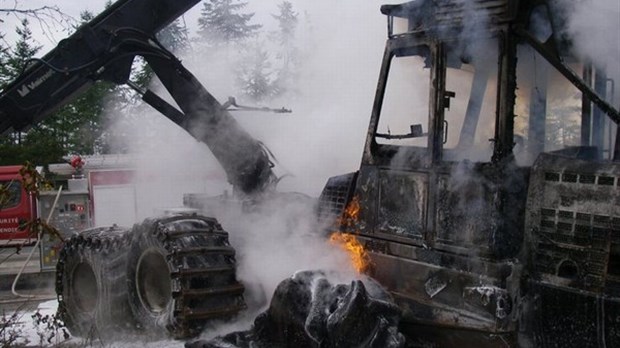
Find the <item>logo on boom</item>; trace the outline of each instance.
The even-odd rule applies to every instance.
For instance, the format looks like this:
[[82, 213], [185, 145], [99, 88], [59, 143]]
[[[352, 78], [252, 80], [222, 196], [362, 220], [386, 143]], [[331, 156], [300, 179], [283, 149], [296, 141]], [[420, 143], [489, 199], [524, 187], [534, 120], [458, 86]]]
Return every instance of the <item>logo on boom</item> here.
[[47, 72], [35, 80], [27, 84], [22, 85], [22, 87], [17, 90], [19, 94], [21, 97], [25, 97], [27, 95], [33, 90], [42, 84], [48, 79], [52, 76], [53, 72], [52, 70], [48, 70]]

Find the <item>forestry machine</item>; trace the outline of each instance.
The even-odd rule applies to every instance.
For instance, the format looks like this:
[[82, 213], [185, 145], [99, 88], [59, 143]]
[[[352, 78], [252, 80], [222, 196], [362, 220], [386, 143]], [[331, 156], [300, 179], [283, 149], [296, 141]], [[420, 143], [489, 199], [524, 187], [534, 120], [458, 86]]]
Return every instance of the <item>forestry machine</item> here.
[[605, 57], [598, 52], [589, 52], [590, 62], [577, 53], [565, 20], [572, 11], [558, 7], [575, 2], [544, 0], [418, 0], [396, 5], [382, 5], [381, 12], [387, 16], [387, 41], [360, 168], [353, 173], [329, 179], [320, 199], [319, 216], [323, 219], [333, 218], [341, 232], [355, 234], [371, 257], [371, 275], [390, 290], [404, 314], [403, 330], [425, 347], [620, 347], [620, 142], [618, 109], [613, 107], [614, 83], [605, 72], [605, 59], [617, 62], [620, 57]]
[[[610, 102], [615, 91], [598, 54], [591, 52], [592, 61], [581, 60], [568, 34], [565, 18], [570, 14], [552, 0], [419, 0], [397, 5], [383, 5], [380, 11], [387, 16], [388, 37], [360, 168], [356, 172], [329, 179], [319, 201], [319, 219], [335, 222], [338, 231], [356, 235], [370, 257], [369, 273], [389, 290], [404, 314], [403, 329], [413, 346], [456, 347], [613, 347], [620, 346], [620, 163], [620, 137], [616, 136], [620, 115]], [[60, 315], [71, 329], [83, 334], [136, 326], [180, 336], [195, 334], [211, 318], [226, 318], [244, 308], [243, 286], [236, 281], [234, 252], [216, 219], [196, 215], [148, 220], [128, 230], [117, 227], [90, 229], [66, 241], [57, 268], [57, 288]], [[120, 0], [40, 59], [34, 60], [0, 95], [0, 132], [21, 131], [31, 126], [99, 80], [128, 84], [132, 62], [137, 55], [145, 59], [181, 109], [176, 109], [148, 90], [143, 95], [144, 100], [212, 149], [238, 193], [253, 197], [271, 189], [276, 181], [269, 158], [262, 145], [243, 131], [224, 109], [176, 59], [154, 39], [154, 34], [199, 1], [195, 0]]]
[[[228, 235], [214, 218], [197, 215], [150, 219], [129, 229], [117, 227], [90, 229], [65, 241], [57, 266], [56, 290], [59, 302], [59, 315], [74, 334], [83, 335], [136, 327], [155, 332], [167, 332], [176, 338], [197, 334], [205, 321], [230, 317], [245, 308], [244, 287], [236, 280], [235, 251], [229, 244]], [[155, 34], [200, 1], [198, 0], [119, 0], [60, 43], [42, 58], [31, 60], [19, 77], [3, 88], [0, 95], [0, 133], [26, 130], [78, 96], [97, 81], [108, 81], [117, 84], [127, 84], [139, 90], [129, 79], [132, 65], [136, 56], [142, 57], [170, 94], [180, 109], [174, 107], [149, 90], [141, 92], [143, 100], [207, 145], [222, 165], [235, 191], [242, 196], [251, 197], [265, 193], [275, 186], [276, 179], [268, 153], [261, 143], [244, 131], [225, 109], [171, 53], [156, 40]]]

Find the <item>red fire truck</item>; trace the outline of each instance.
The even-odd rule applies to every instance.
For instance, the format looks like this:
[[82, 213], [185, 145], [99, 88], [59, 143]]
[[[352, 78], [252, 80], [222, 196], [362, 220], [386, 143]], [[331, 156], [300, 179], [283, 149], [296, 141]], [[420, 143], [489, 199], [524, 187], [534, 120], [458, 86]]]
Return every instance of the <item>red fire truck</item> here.
[[[0, 184], [4, 186], [3, 197], [0, 207], [0, 247], [32, 246], [39, 237], [36, 232], [31, 230], [28, 223], [38, 218], [57, 228], [63, 237], [68, 237], [77, 232], [92, 226], [89, 192], [86, 179], [81, 176], [70, 177], [65, 185], [53, 190], [42, 190], [37, 197], [33, 194], [27, 192], [22, 182], [22, 176], [20, 172], [22, 166], [14, 165], [10, 166], [0, 166]], [[39, 243], [40, 265], [41, 270], [54, 269], [58, 253], [62, 245], [61, 239], [51, 234], [43, 234]]]
[[20, 229], [20, 223], [31, 220], [37, 216], [37, 209], [34, 197], [27, 193], [22, 184], [20, 172], [21, 166], [0, 166], [0, 183], [6, 190], [0, 205], [0, 246], [28, 244], [32, 244], [35, 240], [28, 229]]
[[[41, 189], [38, 197], [30, 197], [23, 188], [21, 183], [20, 166], [0, 166], [0, 183], [6, 187], [9, 199], [5, 199], [4, 205], [0, 199], [0, 246], [13, 247], [20, 245], [33, 245], [38, 237], [27, 230], [19, 230], [19, 224], [39, 217], [60, 231], [62, 236], [67, 238], [79, 231], [92, 227], [117, 225], [129, 227], [145, 217], [165, 214], [172, 209], [183, 205], [183, 193], [192, 192], [214, 195], [221, 193], [226, 187], [225, 182], [226, 178], [219, 172], [196, 168], [190, 163], [184, 171], [165, 171], [158, 167], [138, 171], [136, 162], [140, 162], [135, 155], [114, 155], [82, 156], [80, 165], [71, 159], [64, 163], [50, 164], [47, 172], [53, 176], [54, 189]], [[41, 241], [41, 269], [51, 268], [56, 264], [57, 251], [61, 246], [61, 242], [45, 234]], [[150, 163], [162, 160], [161, 156], [151, 159], [140, 156], [142, 161]], [[174, 160], [163, 158], [167, 163]]]

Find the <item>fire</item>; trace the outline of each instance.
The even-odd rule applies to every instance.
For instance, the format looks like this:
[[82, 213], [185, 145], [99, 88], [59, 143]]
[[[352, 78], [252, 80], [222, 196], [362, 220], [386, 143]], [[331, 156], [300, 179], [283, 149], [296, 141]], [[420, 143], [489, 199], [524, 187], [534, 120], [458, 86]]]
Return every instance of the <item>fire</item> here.
[[343, 221], [344, 223], [351, 222], [355, 222], [358, 220], [360, 211], [360, 205], [359, 200], [357, 196], [356, 195], [346, 207], [343, 214]]
[[354, 235], [346, 233], [335, 232], [331, 234], [329, 241], [333, 244], [337, 245], [348, 253], [353, 266], [357, 272], [362, 273], [368, 269], [370, 265], [370, 260], [369, 256], [362, 245], [357, 239]]
[[[349, 254], [352, 265], [359, 273], [362, 273], [368, 269], [371, 263], [370, 258], [362, 245], [353, 234], [338, 231], [331, 234], [329, 241], [333, 244], [337, 245]], [[350, 230], [354, 229], [358, 221], [361, 208], [358, 197], [356, 195], [347, 205], [342, 215], [338, 221], [338, 224], [341, 230]]]

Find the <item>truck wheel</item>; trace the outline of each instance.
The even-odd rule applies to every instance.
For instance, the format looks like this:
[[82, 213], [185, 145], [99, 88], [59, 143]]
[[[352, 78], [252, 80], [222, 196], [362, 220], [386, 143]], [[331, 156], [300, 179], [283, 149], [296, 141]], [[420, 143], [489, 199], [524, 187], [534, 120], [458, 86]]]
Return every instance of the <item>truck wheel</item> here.
[[140, 327], [150, 332], [167, 332], [172, 336], [178, 338], [190, 337], [198, 334], [209, 320], [230, 318], [246, 307], [243, 297], [244, 286], [236, 280], [235, 250], [229, 244], [228, 235], [214, 219], [195, 216], [176, 216], [175, 217], [147, 220], [133, 229], [131, 247], [129, 252], [127, 277], [129, 286], [130, 306]]
[[125, 328], [131, 325], [130, 313], [127, 309], [126, 260], [129, 243], [128, 242], [127, 230], [116, 227], [88, 229], [66, 241], [60, 253], [56, 269], [56, 291], [58, 299], [58, 314], [73, 335], [84, 337], [101, 339], [104, 333], [115, 332], [120, 328]]

